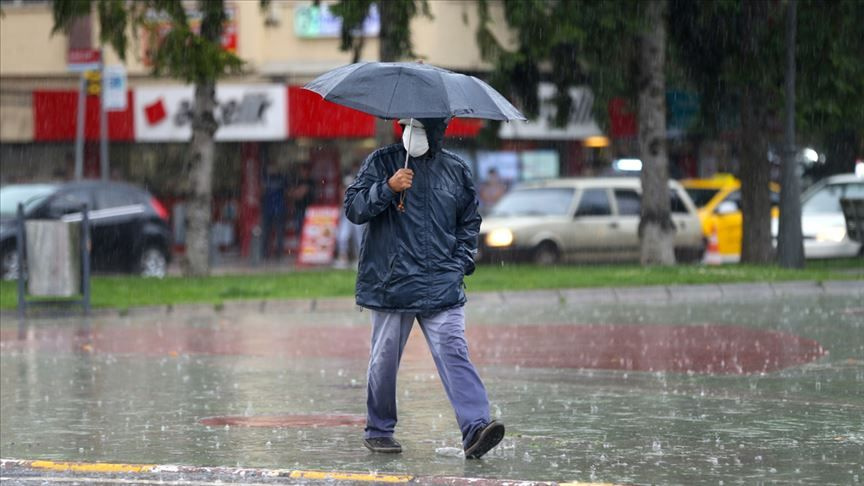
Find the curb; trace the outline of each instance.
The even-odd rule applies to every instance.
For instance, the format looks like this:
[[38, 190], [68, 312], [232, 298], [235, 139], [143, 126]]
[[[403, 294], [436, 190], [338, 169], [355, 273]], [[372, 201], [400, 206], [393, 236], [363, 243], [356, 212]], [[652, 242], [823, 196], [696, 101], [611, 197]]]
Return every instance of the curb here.
[[[536, 305], [561, 306], [571, 304], [655, 304], [720, 301], [744, 302], [779, 297], [828, 296], [843, 296], [864, 298], [864, 280], [839, 280], [835, 281], [793, 281], [752, 283], [676, 285], [510, 291], [468, 292], [469, 304], [483, 304], [528, 303]], [[356, 304], [353, 297], [327, 297], [309, 299], [227, 300], [219, 304], [193, 303], [187, 304], [137, 307], [126, 309], [104, 308], [91, 310], [91, 317], [131, 317], [145, 315], [170, 315], [176, 312], [204, 314], [214, 313], [317, 312], [342, 312], [361, 309]], [[0, 310], [0, 318], [17, 318], [17, 311], [13, 309]], [[29, 317], [70, 317], [64, 313], [58, 314], [33, 315]]]
[[398, 474], [321, 471], [231, 467], [212, 467], [173, 465], [74, 462], [39, 460], [0, 459], [0, 475], [3, 481], [17, 480], [38, 482], [51, 478], [51, 482], [69, 482], [102, 483], [114, 481], [135, 483], [136, 481], [166, 483], [175, 482], [190, 483], [203, 486], [237, 482], [242, 479], [244, 485], [314, 483], [339, 484], [421, 484], [491, 486], [613, 486], [609, 483], [595, 483], [532, 481], [438, 476], [418, 476]]

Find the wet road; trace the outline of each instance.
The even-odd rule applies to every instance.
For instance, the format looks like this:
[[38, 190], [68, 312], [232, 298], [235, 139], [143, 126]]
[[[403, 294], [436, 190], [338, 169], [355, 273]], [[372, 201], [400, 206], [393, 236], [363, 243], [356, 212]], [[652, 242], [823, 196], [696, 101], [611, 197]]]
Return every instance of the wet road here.
[[259, 310], [194, 311], [94, 318], [88, 323], [74, 319], [35, 320], [21, 337], [13, 319], [0, 324], [0, 443], [3, 458], [330, 470], [533, 480], [668, 484], [786, 482], [854, 484], [864, 481], [864, 302], [857, 296], [764, 297], [740, 302], [617, 303], [553, 302], [528, 298], [501, 303], [478, 299], [467, 307], [471, 352], [489, 389], [493, 415], [508, 424], [508, 435], [501, 445], [480, 462], [463, 460], [458, 429], [419, 329], [411, 336], [400, 374], [400, 421], [396, 432], [406, 451], [396, 457], [370, 454], [361, 444], [370, 315], [354, 310], [302, 310], [272, 306]]

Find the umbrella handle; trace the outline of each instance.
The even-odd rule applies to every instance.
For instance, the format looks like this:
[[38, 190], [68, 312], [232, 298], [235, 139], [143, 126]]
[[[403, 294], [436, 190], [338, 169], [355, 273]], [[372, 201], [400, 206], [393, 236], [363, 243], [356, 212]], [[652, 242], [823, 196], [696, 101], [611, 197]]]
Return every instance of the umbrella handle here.
[[[405, 194], [407, 189], [400, 192], [400, 200], [396, 208], [401, 212], [405, 212], [405, 205], [404, 203], [405, 199]], [[408, 145], [410, 148], [410, 143], [413, 133], [413, 123], [414, 119], [411, 117], [408, 127]], [[403, 168], [407, 169], [410, 155], [408, 152], [408, 148], [406, 146], [406, 156]]]

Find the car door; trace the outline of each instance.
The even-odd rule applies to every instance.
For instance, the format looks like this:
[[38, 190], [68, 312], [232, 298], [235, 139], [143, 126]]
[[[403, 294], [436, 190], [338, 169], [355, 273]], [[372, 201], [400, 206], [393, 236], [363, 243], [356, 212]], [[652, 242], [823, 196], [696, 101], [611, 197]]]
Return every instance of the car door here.
[[695, 208], [691, 211], [685, 203], [683, 199], [685, 197], [683, 189], [672, 187], [669, 189], [670, 195], [670, 215], [676, 228], [675, 237], [675, 246], [680, 247], [689, 247], [698, 246], [702, 234], [698, 216], [695, 212]]
[[696, 212], [696, 206], [690, 205], [690, 201], [685, 202], [688, 194], [679, 186], [674, 186], [669, 188], [669, 209], [672, 221], [675, 225], [675, 246], [681, 248], [693, 248], [700, 247], [702, 243], [702, 226], [699, 220], [699, 216]]
[[740, 255], [743, 230], [743, 221], [741, 209], [741, 195], [740, 190], [735, 190], [727, 195], [715, 208], [715, 218], [719, 252], [723, 255]]
[[566, 252], [571, 259], [583, 261], [607, 261], [615, 257], [615, 249], [609, 244], [614, 240], [617, 223], [612, 210], [611, 198], [608, 188], [587, 188], [580, 191], [579, 201], [566, 234]]
[[617, 223], [613, 231], [614, 236], [610, 244], [615, 247], [620, 259], [631, 260], [638, 259], [640, 255], [640, 246], [638, 230], [641, 212], [641, 195], [636, 189], [619, 187], [613, 189]]
[[100, 186], [95, 191], [96, 210], [92, 213], [91, 222], [93, 229], [93, 249], [94, 257], [98, 257], [103, 264], [104, 269], [112, 271], [124, 271], [133, 261], [142, 215], [146, 211], [137, 192], [121, 186]]

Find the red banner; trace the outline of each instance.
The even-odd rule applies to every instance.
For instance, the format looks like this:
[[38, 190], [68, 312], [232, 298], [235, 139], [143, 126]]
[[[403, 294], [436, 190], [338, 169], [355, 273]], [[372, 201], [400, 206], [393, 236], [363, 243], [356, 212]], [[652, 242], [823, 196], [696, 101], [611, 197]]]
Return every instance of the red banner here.
[[[59, 91], [35, 90], [33, 93], [34, 141], [70, 141], [75, 139], [76, 133], [78, 95], [77, 91]], [[134, 139], [133, 120], [133, 98], [130, 90], [127, 94], [127, 109], [123, 111], [107, 112], [108, 140], [119, 141], [130, 141]], [[85, 139], [90, 140], [98, 140], [100, 136], [99, 125], [99, 96], [86, 96], [85, 126]]]

